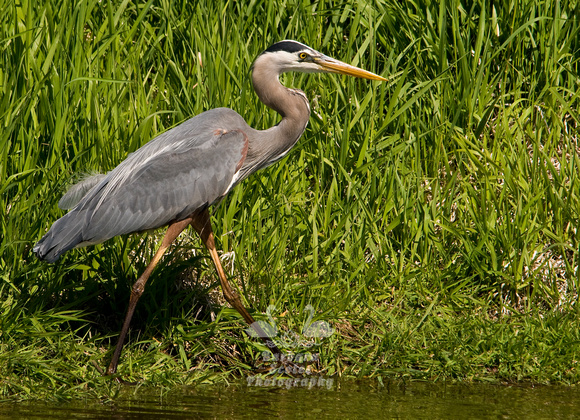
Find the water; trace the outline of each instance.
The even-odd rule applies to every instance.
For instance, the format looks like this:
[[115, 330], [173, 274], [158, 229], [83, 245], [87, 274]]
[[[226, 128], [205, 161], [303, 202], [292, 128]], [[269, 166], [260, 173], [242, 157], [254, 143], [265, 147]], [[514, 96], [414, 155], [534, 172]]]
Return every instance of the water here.
[[185, 387], [164, 395], [153, 389], [129, 387], [113, 403], [75, 402], [60, 404], [29, 403], [15, 404], [0, 404], [0, 418], [23, 419], [251, 419], [261, 418], [300, 419], [368, 419], [470, 419], [580, 419], [580, 389], [574, 387], [552, 386], [515, 386], [474, 384], [470, 385], [410, 382], [385, 382], [384, 387], [372, 380], [360, 381], [341, 381], [333, 380], [322, 383], [292, 383], [279, 386], [266, 383], [253, 383], [249, 386], [247, 381], [226, 387], [207, 386]]

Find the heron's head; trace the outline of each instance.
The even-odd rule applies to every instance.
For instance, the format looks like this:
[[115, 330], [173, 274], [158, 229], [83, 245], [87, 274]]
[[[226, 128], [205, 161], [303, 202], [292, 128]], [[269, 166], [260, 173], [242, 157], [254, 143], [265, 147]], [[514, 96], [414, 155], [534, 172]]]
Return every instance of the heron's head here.
[[310, 73], [324, 72], [325, 73], [337, 73], [366, 79], [386, 81], [386, 79], [378, 75], [334, 59], [323, 54], [299, 42], [291, 40], [286, 40], [275, 43], [258, 56], [253, 65], [254, 70], [258, 69], [270, 73], [279, 74], [292, 71]]

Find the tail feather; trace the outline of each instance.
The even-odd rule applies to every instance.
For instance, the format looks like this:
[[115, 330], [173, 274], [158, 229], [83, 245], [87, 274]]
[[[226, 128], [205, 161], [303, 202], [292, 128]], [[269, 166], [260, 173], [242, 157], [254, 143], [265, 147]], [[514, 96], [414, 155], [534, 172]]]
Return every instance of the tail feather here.
[[37, 242], [33, 248], [33, 252], [41, 259], [52, 263], [58, 260], [60, 256], [69, 250], [75, 247], [83, 241], [82, 236], [82, 223], [70, 216], [75, 213], [71, 212], [56, 221], [42, 239]]
[[[88, 245], [91, 242], [84, 239], [87, 223], [87, 212], [81, 208], [71, 210], [71, 211], [56, 221], [45, 235], [37, 242], [33, 248], [33, 252], [41, 259], [52, 263], [58, 260], [60, 256], [69, 250], [78, 246]], [[70, 209], [76, 206], [83, 198], [88, 197], [90, 191], [103, 180], [107, 176], [104, 174], [96, 174], [86, 177], [76, 184], [71, 187], [59, 202], [59, 208], [64, 209]]]

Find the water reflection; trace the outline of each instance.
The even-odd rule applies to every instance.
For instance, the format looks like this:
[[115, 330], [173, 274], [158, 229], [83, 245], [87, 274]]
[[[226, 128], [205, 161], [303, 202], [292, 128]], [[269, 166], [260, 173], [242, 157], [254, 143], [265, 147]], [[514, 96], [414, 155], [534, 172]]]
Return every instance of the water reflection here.
[[333, 380], [330, 386], [304, 385], [289, 386], [272, 383], [250, 384], [246, 381], [226, 387], [207, 386], [185, 387], [163, 395], [159, 390], [144, 388], [127, 388], [122, 395], [111, 404], [101, 404], [94, 402], [79, 402], [54, 405], [35, 403], [0, 405], [0, 418], [57, 419], [246, 419], [273, 417], [284, 419], [356, 418], [417, 419], [456, 418], [488, 418], [565, 419], [580, 418], [580, 391], [575, 387], [551, 386], [509, 386], [474, 384], [470, 385], [410, 382], [385, 382], [384, 386], [372, 380], [362, 381]]

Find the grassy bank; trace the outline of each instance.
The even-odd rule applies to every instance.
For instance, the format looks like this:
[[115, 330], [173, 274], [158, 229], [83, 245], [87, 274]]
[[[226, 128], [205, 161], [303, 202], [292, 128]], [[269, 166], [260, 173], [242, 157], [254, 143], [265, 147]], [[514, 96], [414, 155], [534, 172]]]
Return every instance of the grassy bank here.
[[[280, 118], [257, 101], [248, 76], [253, 58], [273, 42], [288, 38], [300, 40], [327, 54], [390, 78], [388, 83], [377, 83], [327, 75], [284, 75], [284, 84], [303, 89], [311, 100], [312, 117], [302, 140], [284, 160], [243, 182], [217, 209], [212, 220], [227, 271], [259, 318], [273, 304], [272, 316], [283, 336], [290, 339], [308, 322], [306, 305], [313, 305], [316, 320], [328, 321], [335, 333], [313, 347], [321, 359], [312, 367], [328, 375], [500, 381], [579, 382], [578, 236], [580, 193], [578, 126], [580, 44], [577, 2], [508, 1], [496, 6], [481, 2], [401, 3], [397, 1], [297, 2], [206, 2], [53, 1], [41, 3], [22, 1], [0, 3], [0, 198], [2, 213], [0, 252], [0, 391], [3, 398], [66, 398], [88, 394], [113, 397], [120, 386], [100, 376], [93, 363], [103, 367], [109, 361], [133, 283], [153, 254], [161, 232], [118, 238], [97, 246], [69, 252], [55, 266], [36, 261], [30, 248], [62, 213], [55, 204], [78, 173], [107, 171], [154, 136], [204, 110], [225, 105], [241, 113], [252, 127], [267, 128]], [[126, 378], [155, 386], [231, 381], [250, 374], [264, 347], [244, 334], [243, 319], [223, 302], [212, 264], [198, 238], [192, 232], [183, 235], [158, 267], [138, 307], [119, 372]]]

